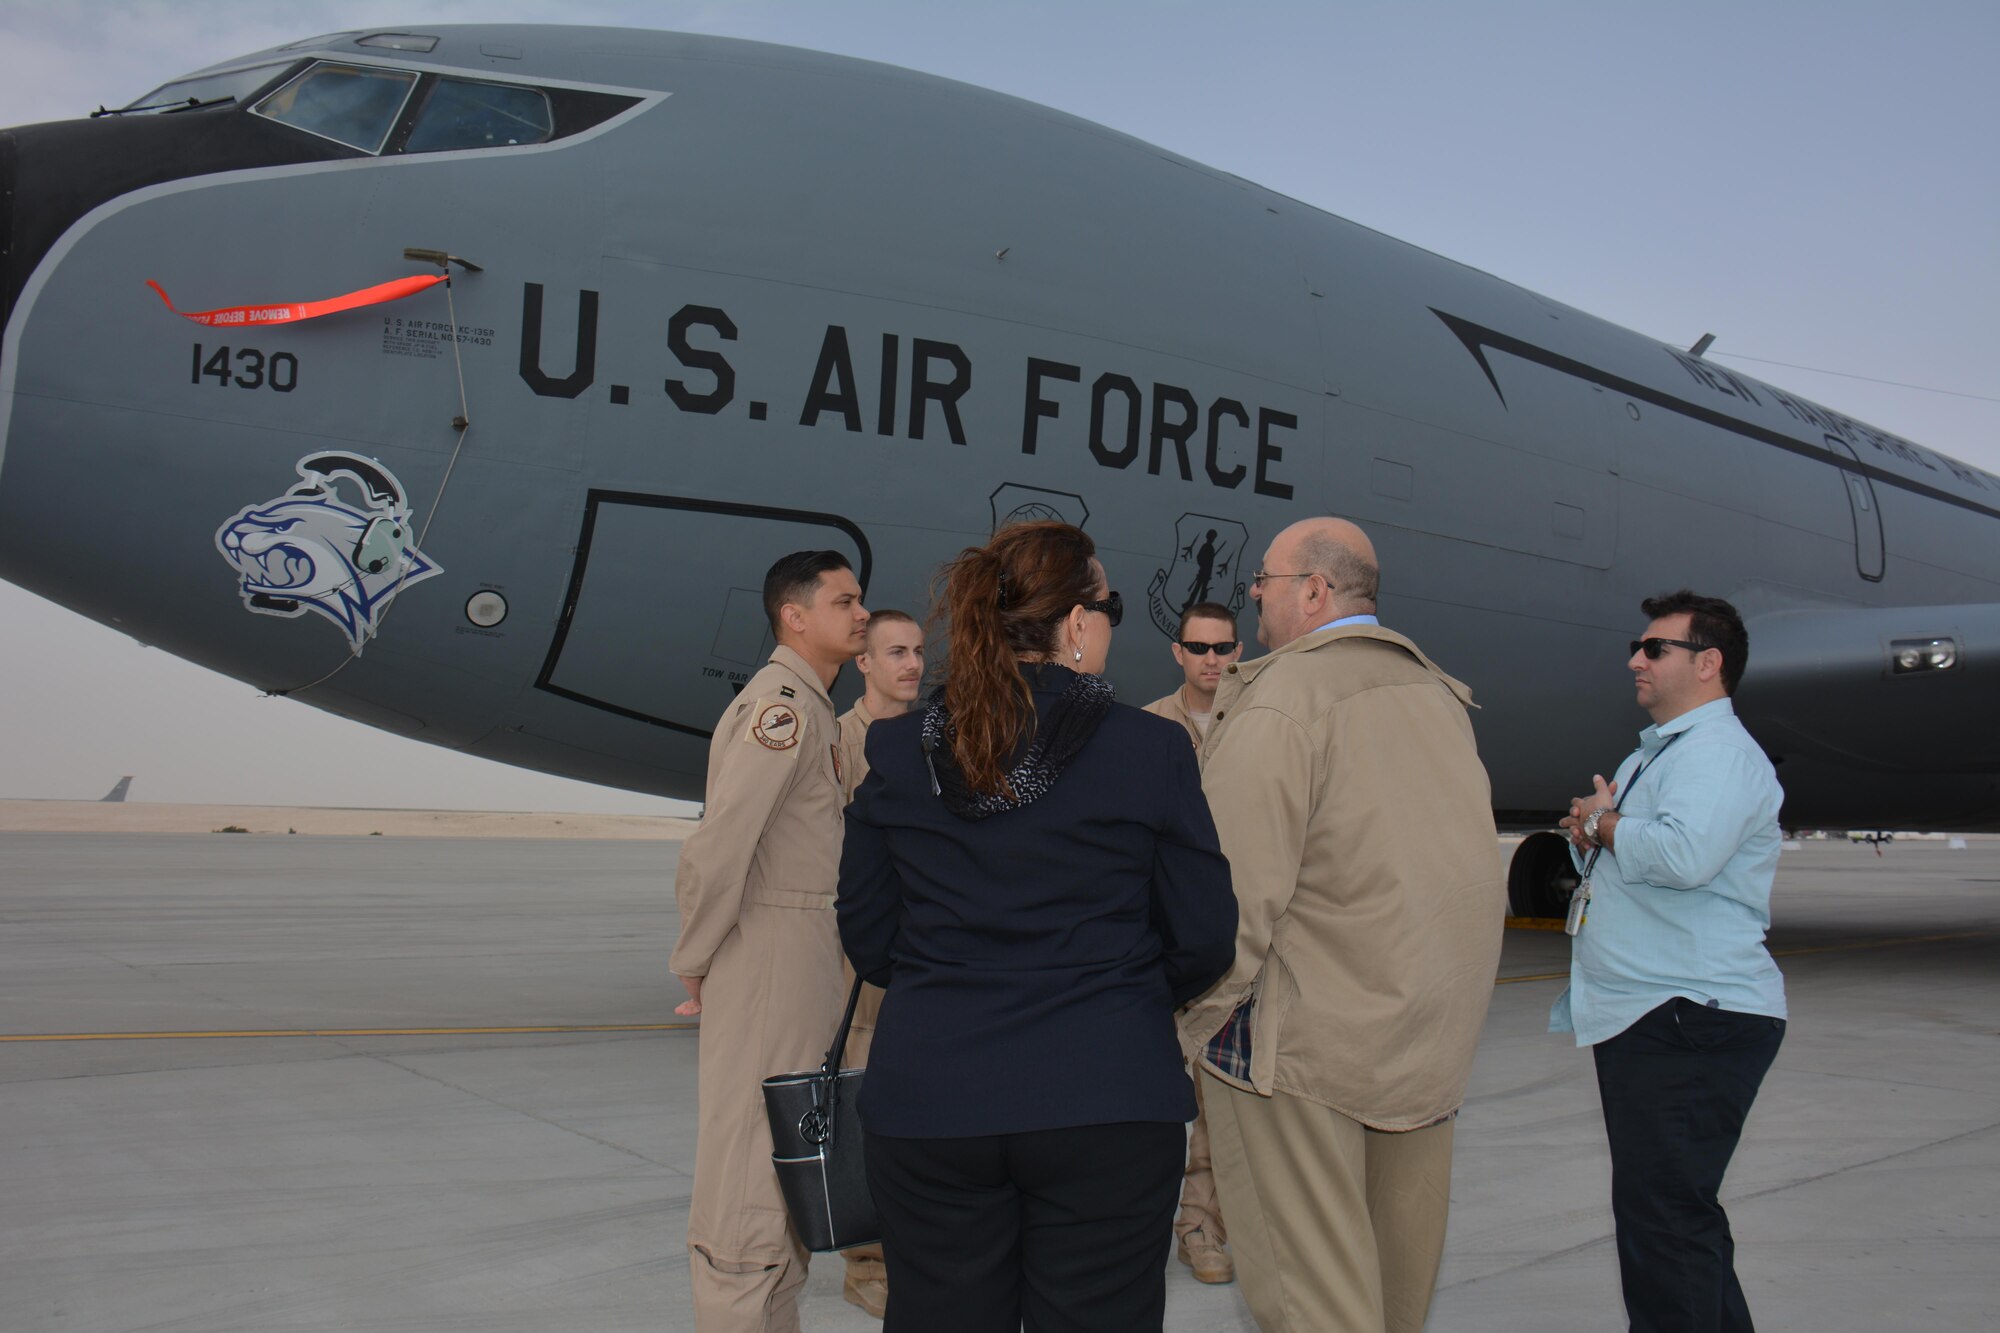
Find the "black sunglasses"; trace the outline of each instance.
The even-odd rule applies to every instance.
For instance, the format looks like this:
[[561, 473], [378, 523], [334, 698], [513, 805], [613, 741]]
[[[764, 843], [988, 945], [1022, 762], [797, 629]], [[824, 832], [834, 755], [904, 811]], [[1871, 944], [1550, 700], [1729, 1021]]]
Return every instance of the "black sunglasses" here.
[[1655, 637], [1650, 637], [1645, 639], [1630, 641], [1630, 653], [1635, 654], [1643, 652], [1648, 660], [1657, 660], [1661, 658], [1667, 646], [1681, 647], [1696, 653], [1712, 648], [1712, 645], [1695, 642]]
[[1213, 652], [1218, 655], [1227, 655], [1235, 651], [1239, 645], [1239, 640], [1222, 641], [1211, 643], [1199, 641], [1179, 640], [1179, 646], [1188, 653], [1198, 657]]
[[1106, 599], [1079, 604], [1087, 612], [1101, 612], [1105, 614], [1112, 628], [1118, 627], [1122, 620], [1123, 608], [1122, 599], [1118, 591], [1111, 591]]

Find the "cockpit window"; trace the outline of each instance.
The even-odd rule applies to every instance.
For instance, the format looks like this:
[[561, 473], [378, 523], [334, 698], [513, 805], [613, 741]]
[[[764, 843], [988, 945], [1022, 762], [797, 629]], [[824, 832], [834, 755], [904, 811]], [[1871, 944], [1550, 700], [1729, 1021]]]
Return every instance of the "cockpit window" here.
[[188, 110], [196, 107], [241, 102], [271, 80], [286, 66], [282, 64], [265, 64], [221, 73], [191, 76], [165, 84], [133, 102], [123, 110], [123, 114], [157, 114]]
[[343, 143], [371, 154], [379, 152], [397, 122], [418, 76], [412, 72], [332, 62], [317, 62], [264, 99], [253, 110], [257, 114], [304, 131]]
[[548, 96], [539, 89], [440, 77], [417, 117], [402, 151], [412, 153], [484, 148], [545, 142], [553, 135], [554, 124]]

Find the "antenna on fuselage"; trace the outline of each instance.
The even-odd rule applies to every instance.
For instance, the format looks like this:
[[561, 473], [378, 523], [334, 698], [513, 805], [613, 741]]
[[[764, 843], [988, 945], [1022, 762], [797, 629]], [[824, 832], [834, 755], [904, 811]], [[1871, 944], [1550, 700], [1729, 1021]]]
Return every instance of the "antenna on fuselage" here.
[[[1705, 333], [1689, 348], [1689, 354], [1698, 359], [1703, 357], [1705, 353], [1715, 340], [1715, 335], [1711, 333]], [[410, 253], [406, 251], [406, 256]]]
[[456, 263], [469, 272], [484, 272], [483, 267], [473, 262], [437, 249], [414, 247], [406, 247], [403, 252], [404, 258], [412, 261], [434, 263], [441, 268], [448, 268], [449, 263]]

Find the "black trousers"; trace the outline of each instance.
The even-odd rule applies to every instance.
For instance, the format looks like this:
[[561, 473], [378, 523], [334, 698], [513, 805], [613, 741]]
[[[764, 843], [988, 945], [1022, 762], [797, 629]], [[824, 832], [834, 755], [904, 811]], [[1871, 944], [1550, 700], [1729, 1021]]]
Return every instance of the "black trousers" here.
[[1129, 1333], [1162, 1329], [1165, 1303], [1164, 1270], [1186, 1149], [1185, 1125], [1135, 1122], [954, 1139], [911, 1139], [865, 1134], [865, 1152], [870, 1187], [882, 1222], [889, 1288], [885, 1333], [1034, 1333]]
[[1785, 1020], [1713, 1008], [1679, 997], [1651, 1011], [1626, 1031], [1593, 1047], [1613, 1169], [1613, 1210], [1624, 1300], [1633, 1333], [1751, 1333], [1753, 1326], [1733, 1264], [1733, 1237], [1717, 1194], [1751, 1105], [1785, 1035]]

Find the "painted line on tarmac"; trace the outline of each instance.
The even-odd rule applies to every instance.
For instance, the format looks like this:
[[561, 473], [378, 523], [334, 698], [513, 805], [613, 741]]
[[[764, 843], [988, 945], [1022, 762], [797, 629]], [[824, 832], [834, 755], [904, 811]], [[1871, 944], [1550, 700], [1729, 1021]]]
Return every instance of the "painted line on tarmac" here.
[[184, 1031], [97, 1033], [0, 1034], [0, 1042], [52, 1042], [340, 1037], [371, 1037], [551, 1034], [606, 1032], [649, 1032], [695, 1030], [699, 1023], [659, 1023], [653, 1024], [557, 1025], [535, 1026], [383, 1028]]
[[[1781, 958], [1830, 953], [1868, 950], [1908, 945], [1969, 940], [2000, 936], [2000, 930], [1974, 930], [1915, 936], [1893, 937], [1819, 946], [1810, 946], [1771, 951], [1774, 958]], [[1495, 985], [1548, 980], [1569, 979], [1570, 973], [1565, 971], [1498, 977]], [[1554, 922], [1549, 928], [1560, 929], [1562, 922]], [[1546, 927], [1530, 926], [1533, 930]]]
[[[560, 1034], [600, 1032], [658, 1032], [696, 1030], [697, 1023], [627, 1024], [470, 1027], [374, 1028], [94, 1033], [0, 1034], [0, 1043], [285, 1038], [507, 1035]], [[1787, 957], [1998, 937], [2000, 930], [1976, 930], [1853, 942], [1773, 951], [1773, 957]], [[1495, 985], [1569, 979], [1568, 971], [1498, 977]]]
[[1801, 947], [1773, 951], [1773, 957], [1786, 957], [1881, 948], [1910, 944], [1956, 941], [2000, 936], [2000, 930], [1974, 930], [1917, 936], [1897, 937], [1843, 944]]

